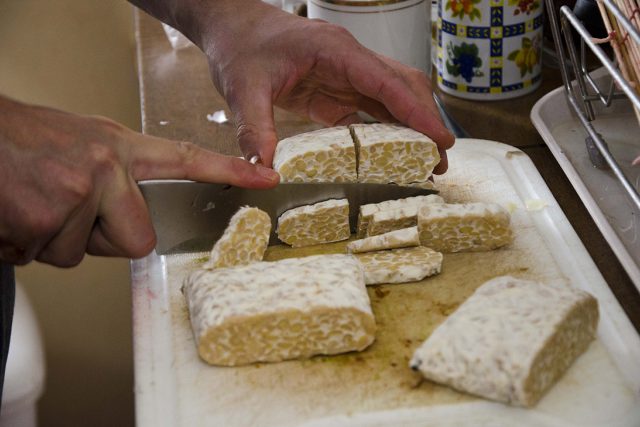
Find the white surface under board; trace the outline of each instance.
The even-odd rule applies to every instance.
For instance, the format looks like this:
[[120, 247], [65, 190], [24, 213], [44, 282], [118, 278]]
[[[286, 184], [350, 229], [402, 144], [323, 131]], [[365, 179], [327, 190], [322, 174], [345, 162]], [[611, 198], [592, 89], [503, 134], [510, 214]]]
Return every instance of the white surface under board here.
[[[618, 258], [638, 290], [640, 290], [640, 213], [611, 170], [601, 170], [594, 167], [586, 150], [585, 139], [588, 135], [569, 105], [565, 97], [564, 88], [560, 87], [547, 94], [536, 103], [531, 114], [532, 121], [570, 181], [605, 238]], [[629, 180], [636, 190], [640, 189], [640, 166], [632, 166], [632, 162], [640, 153], [640, 128], [629, 101], [615, 100], [609, 108], [602, 106], [599, 102], [595, 103], [596, 118], [592, 123], [595, 129], [604, 137], [612, 154]], [[606, 76], [601, 76], [597, 80], [604, 88], [609, 86], [605, 84]]]
[[[295, 361], [238, 368], [209, 367], [198, 358], [180, 290], [181, 280], [202, 254], [159, 257], [153, 254], [132, 264], [134, 331], [136, 414], [138, 426], [333, 426], [639, 426], [640, 419], [640, 338], [624, 313], [533, 164], [525, 154], [513, 147], [489, 141], [460, 139], [449, 153], [450, 171], [437, 181], [443, 197], [450, 201], [492, 201], [511, 209], [516, 241], [507, 249], [488, 253], [460, 254], [471, 268], [484, 268], [482, 275], [493, 269], [500, 275], [501, 263], [516, 259], [524, 276], [544, 281], [557, 281], [587, 290], [598, 298], [601, 314], [597, 339], [534, 409], [515, 408], [462, 395], [444, 388], [438, 391], [447, 398], [432, 402], [430, 394], [421, 394], [420, 387], [401, 387], [394, 383], [381, 387], [380, 379], [409, 368], [400, 366], [353, 380], [350, 364], [336, 365], [311, 361]], [[446, 254], [443, 273], [418, 286], [457, 287], [461, 276], [473, 280], [473, 271], [465, 276], [446, 268]], [[540, 210], [526, 211], [526, 201], [541, 200], [546, 206]], [[386, 399], [386, 392], [406, 393], [406, 399]], [[418, 285], [390, 285], [399, 290]], [[380, 325], [380, 341], [387, 325]]]

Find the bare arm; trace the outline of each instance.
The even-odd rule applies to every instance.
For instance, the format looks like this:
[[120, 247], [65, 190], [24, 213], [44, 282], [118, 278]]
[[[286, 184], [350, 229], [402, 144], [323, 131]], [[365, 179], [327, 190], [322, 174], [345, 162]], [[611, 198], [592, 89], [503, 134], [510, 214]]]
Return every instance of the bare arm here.
[[235, 118], [239, 143], [246, 157], [258, 154], [266, 165], [271, 165], [277, 139], [273, 118], [273, 105], [293, 111], [325, 125], [347, 124], [359, 121], [356, 111], [365, 111], [381, 121], [398, 121], [430, 136], [438, 145], [443, 159], [435, 172], [444, 173], [447, 167], [446, 150], [453, 145], [454, 139], [442, 123], [431, 95], [431, 83], [424, 73], [377, 54], [363, 47], [344, 29], [321, 21], [305, 19], [289, 14], [258, 0], [130, 0], [135, 4], [178, 29], [199, 46], [208, 57], [213, 82], [230, 106]]

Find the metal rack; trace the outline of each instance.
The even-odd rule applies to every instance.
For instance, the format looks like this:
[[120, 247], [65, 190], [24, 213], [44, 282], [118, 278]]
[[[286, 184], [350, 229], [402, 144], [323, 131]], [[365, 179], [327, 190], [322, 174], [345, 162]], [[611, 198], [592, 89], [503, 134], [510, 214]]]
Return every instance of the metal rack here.
[[[591, 123], [596, 117], [594, 103], [601, 103], [608, 108], [615, 99], [628, 98], [636, 109], [640, 111], [640, 97], [620, 72], [616, 63], [610, 59], [600, 46], [593, 41], [592, 37], [568, 6], [564, 6], [560, 9], [559, 18], [556, 14], [553, 0], [545, 0], [564, 85], [565, 94], [571, 107], [589, 135], [585, 142], [594, 166], [601, 168], [610, 168], [625, 190], [636, 207], [640, 210], [640, 195], [609, 150], [605, 141]], [[607, 88], [600, 87], [591, 76], [587, 68], [587, 47], [592, 52], [612, 77], [611, 82]], [[640, 33], [611, 0], [598, 0], [612, 13], [634, 42], [640, 45]], [[572, 27], [580, 37], [579, 52], [573, 39]], [[575, 77], [575, 84], [571, 81]]]

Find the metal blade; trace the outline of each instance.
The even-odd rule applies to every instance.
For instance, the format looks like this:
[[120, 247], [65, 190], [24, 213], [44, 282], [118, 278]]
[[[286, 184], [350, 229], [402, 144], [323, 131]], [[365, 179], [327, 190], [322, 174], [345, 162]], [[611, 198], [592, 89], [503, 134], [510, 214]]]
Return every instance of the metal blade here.
[[231, 217], [242, 206], [256, 207], [268, 213], [272, 221], [272, 231], [269, 245], [278, 243], [275, 231], [278, 217], [288, 209], [332, 199], [348, 198], [350, 206], [350, 226], [354, 232], [360, 205], [420, 195], [437, 193], [437, 191], [411, 187], [404, 187], [391, 184], [346, 184], [342, 183], [302, 184], [280, 184], [273, 189], [263, 190], [238, 188], [223, 184], [210, 184], [187, 181], [168, 181], [144, 181], [138, 184], [149, 207], [152, 222], [157, 234], [157, 243], [156, 250], [159, 255], [203, 251], [211, 249], [215, 241], [221, 237]]

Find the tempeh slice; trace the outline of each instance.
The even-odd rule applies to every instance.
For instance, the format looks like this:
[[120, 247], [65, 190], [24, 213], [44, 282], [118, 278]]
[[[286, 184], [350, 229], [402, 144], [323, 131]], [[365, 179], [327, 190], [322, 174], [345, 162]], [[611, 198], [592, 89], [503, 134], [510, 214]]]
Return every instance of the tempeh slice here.
[[379, 203], [362, 205], [360, 206], [357, 226], [357, 237], [362, 238], [367, 234], [368, 225], [371, 219], [376, 212], [392, 210], [403, 208], [410, 206], [418, 206], [427, 203], [444, 203], [444, 199], [438, 195], [428, 195], [424, 196], [418, 196], [401, 199], [385, 201]]
[[420, 207], [418, 215], [418, 222], [421, 244], [442, 252], [485, 251], [495, 249], [510, 244], [513, 238], [510, 226], [510, 214], [499, 205], [492, 203], [467, 203], [465, 204], [433, 204]]
[[366, 236], [375, 236], [395, 230], [410, 227], [417, 226], [417, 217], [419, 206], [414, 205], [398, 209], [377, 212], [372, 216], [367, 228]]
[[349, 205], [347, 199], [333, 199], [327, 201], [291, 209], [282, 214], [278, 219], [277, 230], [278, 239], [294, 247], [300, 247], [345, 240], [350, 237], [349, 218]]
[[355, 145], [346, 126], [321, 129], [297, 135], [279, 141], [274, 154], [273, 167], [280, 175], [282, 182], [357, 182]]
[[376, 251], [380, 250], [419, 246], [420, 244], [417, 226], [412, 227], [395, 230], [390, 232], [362, 239], [353, 241], [347, 244], [347, 250], [351, 253], [358, 253]]
[[580, 354], [584, 353], [595, 336], [599, 316], [597, 300], [586, 292], [559, 284], [545, 284], [503, 276], [486, 282], [434, 331], [416, 351], [410, 363], [412, 368], [421, 372], [427, 379], [450, 386], [458, 390], [514, 405], [529, 407], [534, 405], [563, 374]]
[[437, 184], [433, 181], [429, 179], [428, 180], [421, 182], [415, 182], [407, 184], [403, 184], [404, 186], [421, 188], [424, 189], [434, 190], [438, 190]]
[[440, 156], [436, 144], [425, 135], [414, 130], [400, 125], [390, 124], [353, 124], [350, 128], [358, 155], [358, 182], [407, 184], [427, 181], [433, 170], [440, 160]]
[[358, 259], [364, 266], [365, 278], [366, 285], [392, 283], [402, 283], [422, 280], [423, 278], [440, 273], [443, 256], [442, 254], [424, 246], [396, 249], [365, 253], [356, 255]]
[[336, 354], [351, 351], [362, 351], [374, 341], [375, 323], [364, 281], [363, 267], [354, 256], [339, 254], [287, 259], [275, 262], [260, 262], [241, 267], [195, 271], [186, 278], [183, 287], [192, 326], [200, 357], [209, 364], [233, 366], [257, 362], [275, 362], [291, 359], [307, 358], [317, 354]]
[[222, 236], [215, 244], [211, 252], [209, 261], [203, 267], [208, 268], [216, 268], [243, 265], [262, 260], [267, 247], [271, 230], [271, 219], [267, 213], [255, 207], [242, 207], [232, 217]]

